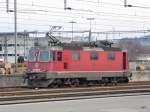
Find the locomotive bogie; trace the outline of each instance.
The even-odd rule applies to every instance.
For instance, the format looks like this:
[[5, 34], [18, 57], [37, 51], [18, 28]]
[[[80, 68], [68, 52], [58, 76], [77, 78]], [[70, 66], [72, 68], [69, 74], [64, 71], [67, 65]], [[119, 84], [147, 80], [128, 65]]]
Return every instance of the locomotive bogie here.
[[128, 77], [131, 75], [127, 72], [103, 72], [105, 73], [99, 72], [89, 72], [73, 73], [63, 72], [65, 73], [60, 72], [56, 73], [52, 72], [54, 73], [45, 73], [31, 74], [29, 75], [28, 73], [29, 78], [28, 82], [31, 87], [53, 87], [57, 85], [58, 87], [62, 87], [66, 85], [67, 86], [71, 86], [88, 85], [92, 85], [97, 84], [101, 85], [102, 84], [106, 84], [110, 83], [112, 84], [123, 83], [127, 83], [128, 81]]

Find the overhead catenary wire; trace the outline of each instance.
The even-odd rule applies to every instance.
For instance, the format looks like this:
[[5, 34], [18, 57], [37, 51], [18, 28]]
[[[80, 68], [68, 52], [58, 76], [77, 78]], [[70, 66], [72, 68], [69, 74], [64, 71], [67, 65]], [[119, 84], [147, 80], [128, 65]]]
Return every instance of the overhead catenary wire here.
[[[149, 18], [150, 16], [138, 16], [139, 15], [123, 14], [123, 13], [115, 13], [114, 12], [112, 13], [112, 12], [103, 12], [103, 11], [100, 11], [98, 12], [98, 11], [87, 10], [87, 11], [85, 10], [85, 12], [82, 13], [82, 11], [80, 13], [79, 12], [73, 12], [77, 14], [83, 14], [83, 13], [88, 15], [93, 15], [91, 14], [93, 12], [93, 13], [99, 13], [100, 14], [100, 13], [110, 14], [110, 15], [117, 15], [117, 16], [129, 16], [130, 17], [131, 16], [131, 17], [146, 17]], [[62, 13], [65, 13], [63, 12], [63, 8], [60, 8], [60, 7], [44, 6], [44, 5], [37, 5], [37, 4], [31, 5], [31, 4], [21, 4], [21, 3], [18, 3], [19, 5], [21, 5], [21, 8], [22, 6], [39, 7], [39, 8], [50, 8], [50, 9], [57, 9], [62, 11]], [[67, 13], [73, 13], [71, 11], [70, 12], [69, 11]], [[73, 10], [76, 10], [76, 9], [73, 9]], [[91, 13], [89, 14], [89, 13]]]
[[[62, 21], [58, 20], [59, 21], [50, 20], [52, 21], [48, 20], [47, 21], [48, 22], [53, 22], [57, 23], [58, 21], [62, 23], [68, 23], [68, 21], [64, 22], [66, 21]], [[47, 19], [40, 19], [40, 20], [36, 18], [33, 18], [33, 20], [36, 21], [36, 20], [41, 22], [44, 21], [42, 22], [46, 21], [46, 20]], [[132, 24], [134, 25], [126, 26], [128, 25], [122, 25], [124, 26], [118, 25], [121, 27], [135, 27], [137, 25]], [[95, 24], [98, 26], [113, 26], [111, 25], [105, 25], [101, 23], [102, 24]], [[23, 18], [19, 17], [18, 19], [29, 20], [29, 18]], [[107, 20], [107, 18], [103, 18], [105, 19], [101, 18], [101, 20], [110, 21], [112, 19], [108, 20], [110, 19]], [[83, 24], [81, 25], [86, 24], [86, 22], [82, 23], [84, 22], [78, 22], [78, 24]], [[3, 17], [0, 19], [4, 18], [8, 18], [6, 17]], [[32, 19], [32, 18], [30, 18], [30, 22]], [[51, 18], [46, 18], [49, 19], [53, 19]], [[56, 16], [55, 14], [54, 16]], [[144, 22], [144, 21], [143, 20], [143, 22]]]
[[[24, 12], [26, 11], [22, 12], [24, 11], [18, 13], [34, 14], [36, 13], [38, 15], [45, 15], [40, 13], [43, 11], [44, 13], [44, 11], [48, 13], [52, 12], [53, 11], [48, 11], [42, 10], [38, 10], [36, 11], [32, 11]], [[103, 20], [111, 20], [122, 21], [135, 22], [133, 21], [138, 22], [135, 20], [130, 20], [116, 19], [112, 18], [114, 19], [103, 18], [105, 19], [101, 18], [97, 18]], [[83, 14], [84, 13], [85, 15], [94, 15], [94, 14], [86, 14], [86, 13], [86, 12], [84, 12], [82, 13], [81, 11], [80, 13], [75, 11], [75, 14]], [[140, 22], [143, 24], [147, 22], [145, 21], [137, 21]], [[60, 14], [65, 12], [53, 12], [53, 13], [57, 13]], [[95, 12], [100, 14], [103, 12], [99, 12], [93, 11], [93, 13], [95, 13]], [[116, 14], [116, 17], [120, 16], [122, 14]], [[69, 18], [75, 18], [77, 17], [73, 17], [67, 16]], [[63, 16], [61, 15], [52, 15], [54, 16]], [[112, 13], [111, 13], [110, 12], [110, 16], [113, 16], [111, 14], [114, 14]], [[104, 12], [104, 14], [109, 14], [106, 12]], [[62, 8], [59, 8], [59, 10], [62, 10]], [[46, 15], [50, 15], [52, 14], [44, 14]], [[86, 11], [88, 12], [87, 13], [88, 13], [92, 13], [90, 12]], [[45, 7], [47, 6], [43, 6], [43, 8]], [[70, 13], [72, 12], [68, 12], [66, 13]], [[123, 16], [127, 16], [129, 15], [125, 15]], [[111, 26], [113, 25], [109, 25], [107, 26]], [[132, 16], [134, 17], [133, 14]], [[137, 17], [139, 16], [134, 16]], [[33, 6], [35, 6], [34, 4]]]
[[[98, 24], [94, 26], [101, 26], [99, 27], [106, 26], [104, 27], [108, 26], [106, 27], [112, 27], [114, 25], [102, 24]], [[136, 25], [124, 26], [126, 25], [120, 26], [122, 25], [117, 25], [120, 27], [126, 27], [131, 28], [132, 27], [136, 27]], [[55, 24], [59, 22], [57, 21], [49, 21], [47, 22], [55, 23]], [[86, 23], [77, 23], [81, 25], [86, 25]], [[46, 24], [44, 25], [39, 25], [42, 26], [48, 26], [50, 24]], [[63, 22], [58, 21], [60, 22], [58, 23], [67, 23], [62, 21]], [[34, 24], [34, 26], [38, 26], [38, 24]], [[33, 19], [35, 23], [36, 20], [37, 19]], [[42, 23], [42, 20], [38, 20], [36, 21], [41, 21]], [[33, 24], [28, 24], [28, 25], [32, 25]], [[23, 26], [23, 21], [22, 24]], [[24, 18], [23, 19], [24, 21]], [[28, 20], [28, 19], [27, 18], [27, 20]], [[30, 20], [31, 20], [31, 19], [30, 18]], [[43, 21], [44, 21], [44, 20], [43, 19]], [[19, 22], [19, 24], [20, 24], [20, 23]], [[25, 24], [25, 23], [24, 22], [24, 24]], [[26, 25], [26, 26], [27, 26], [27, 25]]]
[[[19, 20], [18, 21], [19, 23], [18, 24], [24, 25], [28, 25], [41, 26], [49, 26], [49, 24], [45, 23], [46, 24], [41, 23], [43, 24], [31, 23], [23, 23], [23, 21]], [[111, 27], [114, 25], [104, 24], [97, 24], [94, 26], [102, 26], [100, 27], [105, 26], [110, 27], [111, 25]], [[123, 26], [119, 25], [119, 27], [124, 27], [128, 28], [132, 27], [136, 27], [136, 25], [127, 26]], [[54, 24], [58, 23], [58, 21], [50, 20], [52, 21], [46, 21], [50, 23], [56, 23]], [[59, 24], [68, 24], [68, 22], [60, 21], [62, 22], [59, 21]], [[76, 24], [82, 25], [87, 25], [87, 23], [83, 23], [81, 22]], [[0, 23], [3, 24], [13, 24], [13, 22], [9, 23], [11, 22], [6, 22], [8, 23]], [[38, 21], [42, 22], [42, 20], [38, 20], [34, 19], [33, 21], [35, 22], [35, 21], [39, 22]], [[72, 28], [70, 27], [64, 26], [66, 27], [64, 28]], [[27, 18], [26, 20], [28, 20]], [[31, 19], [30, 21], [32, 21]], [[19, 19], [19, 18], [18, 17], [18, 19]], [[83, 26], [83, 27], [84, 27], [85, 26]]]
[[[23, 13], [29, 13], [29, 14], [33, 12], [23, 12]], [[45, 11], [45, 12], [50, 12], [50, 11]], [[56, 12], [56, 13], [59, 13], [59, 12]], [[102, 12], [99, 12], [102, 13]], [[60, 13], [62, 13], [60, 12]], [[43, 10], [44, 11], [44, 10]], [[79, 14], [79, 13], [78, 14]], [[112, 13], [111, 14], [112, 14]], [[119, 14], [118, 14], [119, 15]], [[135, 17], [136, 17], [136, 16]], [[123, 20], [124, 21], [124, 20]], [[128, 21], [128, 20], [127, 21]], [[131, 20], [132, 21], [132, 20]], [[135, 21], [135, 20], [134, 21]], [[139, 22], [139, 21], [138, 21]]]
[[[100, 24], [98, 25], [105, 26], [113, 26], [111, 25], [104, 25]], [[56, 21], [50, 21], [53, 22], [58, 22]], [[82, 23], [85, 24], [87, 23]], [[122, 25], [121, 27], [123, 27]], [[128, 25], [127, 27], [129, 27]], [[31, 18], [30, 17], [30, 19], [31, 19]], [[36, 20], [36, 19], [35, 18], [35, 20]], [[37, 19], [37, 21], [38, 21], [38, 20]], [[40, 21], [40, 20], [39, 19], [39, 21]], [[41, 19], [41, 21], [42, 21], [42, 20]], [[44, 20], [43, 19], [43, 21], [44, 21]]]
[[[34, 4], [33, 6], [33, 3], [32, 6], [45, 7], [53, 8], [58, 9], [62, 9], [64, 8], [53, 7], [45, 6]], [[101, 2], [101, 3], [114, 5], [123, 6], [125, 5], [123, 5], [117, 4], [105, 2]], [[150, 7], [136, 6], [132, 5], [133, 7], [146, 8], [150, 8]], [[85, 11], [90, 12], [95, 12], [91, 10], [82, 10], [81, 11], [84, 11], [87, 12]], [[76, 0], [79, 1], [91, 2], [93, 1], [81, 0]], [[81, 10], [79, 9], [73, 9], [71, 10], [76, 10], [80, 11]], [[21, 4], [23, 5], [31, 5], [31, 4]], [[94, 2], [92, 3], [96, 3], [98, 2]], [[22, 3], [18, 3], [20, 4]], [[119, 10], [120, 10], [120, 9], [119, 8]]]
[[[53, 13], [64, 14], [61, 12], [54, 11], [44, 10], [26, 10], [18, 12], [20, 13], [24, 13], [29, 14], [27, 13], [31, 14], [44, 15], [50, 15], [52, 14], [41, 14], [38, 12], [49, 12]], [[121, 19], [117, 19], [114, 18], [110, 20], [124, 21], [126, 21], [131, 22], [129, 21], [134, 22], [148, 22], [148, 21], [144, 21], [138, 20], [140, 21], [136, 20], [129, 20]], [[79, 17], [70, 16], [66, 15], [68, 16], [65, 15], [64, 17], [78, 18], [83, 18], [85, 17], [81, 17], [77, 16]], [[105, 18], [106, 21], [108, 19], [109, 20], [111, 19]], [[82, 14], [80, 13], [74, 13], [77, 14]], [[56, 15], [57, 16], [63, 16], [61, 15]], [[102, 20], [102, 18], [97, 18], [100, 19]], [[138, 18], [136, 19], [140, 19], [142, 18]], [[120, 18], [123, 16], [118, 17]], [[52, 16], [56, 16], [54, 15], [52, 15]], [[149, 20], [149, 18], [145, 18], [148, 19]], [[117, 17], [119, 16], [114, 16]], [[112, 17], [114, 17], [113, 15]], [[72, 14], [73, 14], [73, 13], [72, 12]], [[91, 14], [90, 13], [90, 15], [91, 15]], [[135, 15], [135, 17], [136, 17], [136, 16]]]
[[[132, 4], [132, 1], [129, 5], [130, 7], [141, 8], [146, 9], [150, 9], [150, 7], [145, 6], [145, 4], [140, 4], [142, 3], [138, 4], [137, 3], [135, 4], [136, 3]], [[101, 4], [105, 4], [115, 6], [123, 6], [125, 5], [115, 3], [111, 3], [100, 1]], [[74, 1], [86, 2], [91, 3], [98, 4], [98, 2], [96, 2], [88, 0], [76, 0]]]

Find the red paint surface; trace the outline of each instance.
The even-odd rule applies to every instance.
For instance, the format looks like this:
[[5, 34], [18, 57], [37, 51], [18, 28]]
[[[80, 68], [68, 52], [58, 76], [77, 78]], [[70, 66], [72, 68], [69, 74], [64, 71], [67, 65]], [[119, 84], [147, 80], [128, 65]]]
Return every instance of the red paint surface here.
[[[29, 62], [28, 65], [29, 70], [33, 72], [47, 72], [64, 71], [127, 71], [129, 67], [128, 64], [128, 56], [127, 52], [124, 52], [124, 54], [126, 57], [126, 62], [122, 62], [124, 61], [123, 56], [123, 52], [121, 51], [114, 51], [115, 53], [115, 60], [109, 60], [108, 57], [108, 52], [110, 51], [97, 51], [99, 55], [99, 59], [97, 60], [91, 60], [90, 57], [90, 52], [92, 51], [81, 51], [67, 50], [63, 50], [62, 53], [62, 61], [58, 61], [57, 58], [57, 52], [59, 51], [55, 51], [55, 59], [57, 60], [50, 62], [39, 62], [37, 59], [36, 62]], [[73, 60], [72, 57], [72, 53], [74, 52], [80, 52], [80, 60]], [[125, 64], [126, 67], [125, 68], [123, 64]]]

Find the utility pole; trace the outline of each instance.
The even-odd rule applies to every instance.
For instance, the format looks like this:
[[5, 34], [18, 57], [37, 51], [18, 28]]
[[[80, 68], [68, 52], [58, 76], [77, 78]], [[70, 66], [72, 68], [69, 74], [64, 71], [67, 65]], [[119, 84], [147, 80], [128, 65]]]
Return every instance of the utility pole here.
[[8, 55], [7, 44], [7, 40], [8, 42], [7, 37], [8, 36], [4, 37], [4, 63], [7, 63], [8, 59], [7, 60]]
[[[8, 36], [4, 37], [4, 63], [7, 63], [8, 59], [7, 57], [8, 57], [7, 42], [7, 37]], [[9, 9], [9, 0], [6, 0], [6, 11], [8, 14], [10, 10]]]
[[16, 66], [17, 62], [17, 0], [14, 0], [14, 10], [9, 10], [9, 0], [6, 0], [6, 4], [7, 2], [6, 7], [7, 9], [7, 13], [12, 12], [14, 12], [14, 34], [15, 40], [14, 38], [15, 42], [15, 51], [14, 49], [15, 53], [15, 71], [17, 71], [17, 64]]
[[108, 33], [106, 33], [106, 42], [108, 39]]
[[28, 56], [29, 48], [29, 41], [28, 43], [29, 38], [29, 34], [30, 33], [26, 32], [26, 51]]
[[90, 23], [89, 36], [89, 44], [91, 42], [92, 32], [92, 27], [91, 29], [92, 25], [91, 23], [93, 19], [94, 20], [96, 18], [87, 18], [87, 21], [88, 19]]
[[127, 3], [127, 0], [124, 0], [124, 7], [133, 7], [133, 5]]
[[9, 10], [9, 0], [6, 0], [6, 9], [7, 7], [6, 11], [8, 14]]
[[127, 7], [127, 0], [124, 0], [124, 7]]
[[115, 39], [115, 27], [112, 27], [113, 37], [111, 38]]
[[24, 30], [24, 59], [26, 56], [26, 40], [27, 34], [26, 30]]
[[72, 8], [71, 7], [67, 7], [67, 0], [64, 0], [64, 10], [72, 10]]
[[67, 4], [67, 0], [64, 0], [64, 8], [66, 11]]
[[15, 73], [17, 70], [17, 0], [14, 0], [14, 29], [15, 43]]
[[74, 23], [77, 23], [74, 21], [70, 21], [72, 22], [68, 22], [72, 24], [72, 42], [73, 40], [73, 35], [74, 31], [73, 33], [73, 27]]

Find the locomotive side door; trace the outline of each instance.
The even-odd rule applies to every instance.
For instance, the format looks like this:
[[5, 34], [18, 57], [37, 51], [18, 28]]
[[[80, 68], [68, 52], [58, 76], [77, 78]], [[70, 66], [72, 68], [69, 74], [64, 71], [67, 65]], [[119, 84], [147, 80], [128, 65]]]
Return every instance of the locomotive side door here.
[[123, 70], [126, 70], [127, 68], [127, 53], [125, 52], [123, 52]]
[[57, 61], [56, 70], [58, 71], [62, 71], [63, 69], [63, 61], [62, 63], [63, 60], [62, 55], [63, 57], [63, 53], [64, 52], [60, 51], [55, 52], [57, 53], [56, 57]]

